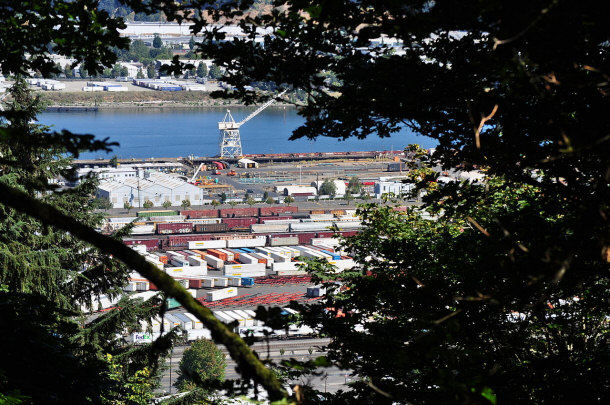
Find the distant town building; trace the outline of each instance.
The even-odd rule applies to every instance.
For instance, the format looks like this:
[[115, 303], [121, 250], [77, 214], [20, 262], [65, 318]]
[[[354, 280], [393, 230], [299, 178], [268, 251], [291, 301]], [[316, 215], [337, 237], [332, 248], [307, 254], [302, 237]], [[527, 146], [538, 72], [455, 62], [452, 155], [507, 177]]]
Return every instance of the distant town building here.
[[134, 207], [142, 207], [146, 201], [152, 202], [154, 207], [161, 207], [165, 201], [169, 201], [174, 206], [180, 205], [183, 200], [188, 200], [194, 205], [201, 205], [207, 193], [203, 189], [190, 184], [183, 180], [167, 174], [156, 172], [144, 172], [142, 177], [134, 176], [129, 176], [133, 173], [125, 172], [121, 174], [126, 176], [118, 177], [118, 171], [116, 178], [104, 180], [99, 184], [96, 196], [100, 198], [104, 198], [111, 202], [114, 208], [122, 208], [127, 202]]
[[374, 192], [376, 198], [381, 198], [385, 194], [389, 194], [391, 193], [396, 196], [402, 196], [406, 195], [412, 191], [415, 185], [411, 184], [407, 184], [402, 182], [398, 180], [392, 181], [380, 181], [375, 184]]

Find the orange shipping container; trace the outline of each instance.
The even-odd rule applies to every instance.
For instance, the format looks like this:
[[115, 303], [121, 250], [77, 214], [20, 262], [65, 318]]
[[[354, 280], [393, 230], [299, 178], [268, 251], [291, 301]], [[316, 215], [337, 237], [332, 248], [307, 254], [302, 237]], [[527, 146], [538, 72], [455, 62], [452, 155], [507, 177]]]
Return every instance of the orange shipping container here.
[[199, 255], [201, 259], [205, 259], [206, 252], [199, 250], [193, 250], [191, 251]]
[[224, 261], [227, 261], [228, 259], [226, 254], [215, 249], [208, 249], [207, 252], [207, 254], [214, 256]]

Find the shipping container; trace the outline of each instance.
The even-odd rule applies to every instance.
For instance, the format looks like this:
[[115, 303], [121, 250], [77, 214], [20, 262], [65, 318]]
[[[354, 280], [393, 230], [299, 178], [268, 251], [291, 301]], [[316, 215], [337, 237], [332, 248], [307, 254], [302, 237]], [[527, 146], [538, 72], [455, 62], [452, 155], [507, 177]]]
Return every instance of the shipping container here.
[[299, 243], [299, 238], [295, 236], [291, 236], [287, 237], [271, 237], [269, 238], [269, 242], [270, 246], [283, 246], [298, 245]]
[[325, 210], [310, 210], [310, 214], [317, 215], [321, 214], [325, 214]]
[[316, 286], [312, 287], [308, 287], [307, 290], [307, 296], [310, 297], [320, 297], [326, 294], [326, 290], [324, 287], [320, 286]]
[[212, 223], [208, 224], [195, 224], [194, 227], [194, 232], [197, 233], [206, 233], [225, 232], [229, 230], [229, 225], [226, 223]]
[[227, 247], [227, 241], [225, 240], [208, 240], [206, 241], [193, 241], [188, 243], [190, 249], [208, 249], [223, 248]]
[[251, 208], [227, 208], [219, 210], [219, 217], [226, 218], [249, 217], [258, 217], [258, 208], [254, 208], [250, 207]]
[[219, 210], [217, 209], [208, 209], [204, 210], [192, 210], [180, 211], [180, 214], [185, 216], [188, 218], [218, 218], [219, 216]]
[[197, 289], [204, 288], [212, 288], [215, 286], [213, 278], [205, 277], [200, 277], [196, 278], [192, 277], [194, 278], [189, 278], [189, 288]]
[[193, 224], [188, 222], [178, 222], [174, 223], [157, 223], [157, 234], [179, 234], [192, 233], [193, 228]]
[[284, 232], [288, 232], [290, 224], [253, 224], [249, 226], [252, 233], [271, 233]]
[[189, 242], [192, 241], [202, 241], [211, 240], [213, 236], [209, 234], [198, 234], [194, 235], [168, 235], [168, 247], [189, 247]]
[[182, 306], [175, 298], [171, 298], [171, 297], [166, 299], [166, 309], [171, 310]]
[[195, 249], [191, 251], [200, 258], [203, 259], [204, 259], [206, 255], [206, 252], [201, 250], [200, 250]]
[[219, 270], [223, 269], [224, 265], [224, 261], [221, 259], [217, 257], [210, 254], [207, 254], [205, 258], [206, 262], [212, 267]]
[[211, 255], [224, 261], [225, 261], [229, 260], [226, 253], [221, 251], [217, 249], [207, 249], [207, 256]]
[[203, 329], [204, 327], [203, 323], [196, 317], [192, 314], [188, 313], [184, 313], [184, 317], [185, 316], [191, 319], [193, 325], [193, 329], [197, 330], [198, 329]]
[[229, 276], [227, 277], [228, 281], [228, 285], [231, 286], [237, 287], [241, 286], [241, 277], [237, 276]]
[[177, 318], [171, 314], [166, 314], [168, 313], [164, 314], [164, 318], [170, 323], [171, 328], [177, 327], [181, 327], [182, 326], [182, 322]]
[[160, 262], [164, 263], [162, 264], [167, 264], [168, 262], [168, 258], [167, 254], [159, 252], [154, 252], [153, 254], [157, 255]]
[[245, 239], [233, 239], [227, 240], [227, 247], [231, 248], [238, 247], [250, 247], [265, 246], [266, 242], [266, 237], [255, 237], [257, 238]]
[[193, 321], [188, 317], [181, 313], [173, 313], [172, 315], [179, 319], [184, 330], [188, 330], [193, 329]]
[[244, 286], [253, 286], [254, 284], [254, 278], [250, 277], [241, 277], [241, 285]]
[[280, 206], [276, 207], [260, 207], [259, 212], [260, 217], [270, 216], [275, 216], [285, 214], [290, 214], [298, 212], [298, 207], [294, 206]]
[[129, 246], [134, 245], [142, 245], [146, 246], [146, 250], [148, 251], [157, 250], [159, 247], [160, 242], [158, 238], [153, 238], [155, 239], [124, 239], [123, 242], [124, 244]]
[[223, 272], [224, 271], [224, 276], [257, 277], [266, 275], [265, 264], [263, 263], [253, 263], [251, 264], [225, 264]]
[[226, 288], [207, 292], [205, 297], [205, 301], [209, 302], [216, 301], [228, 298], [237, 296], [238, 290], [234, 287]]
[[228, 278], [224, 277], [213, 277], [214, 285], [216, 287], [228, 287], [229, 285], [229, 283]]
[[249, 229], [252, 224], [257, 224], [258, 219], [254, 217], [236, 217], [234, 218], [223, 218], [222, 221], [229, 229]]
[[316, 233], [298, 233], [297, 235], [299, 242], [299, 244], [310, 244], [311, 239], [316, 237]]
[[276, 221], [289, 221], [300, 222], [299, 220], [294, 218], [291, 216], [273, 216], [271, 217], [259, 217], [259, 221], [258, 221], [260, 224], [269, 223], [273, 224]]
[[240, 254], [238, 261], [243, 264], [247, 264], [258, 263], [258, 258], [254, 257], [249, 254], [241, 253], [243, 254]]
[[290, 231], [293, 232], [322, 231], [327, 229], [333, 226], [333, 222], [304, 222], [302, 223], [296, 223], [290, 224]]
[[138, 217], [149, 217], [166, 216], [179, 215], [179, 211], [167, 210], [152, 210], [150, 211], [139, 211], [137, 214]]

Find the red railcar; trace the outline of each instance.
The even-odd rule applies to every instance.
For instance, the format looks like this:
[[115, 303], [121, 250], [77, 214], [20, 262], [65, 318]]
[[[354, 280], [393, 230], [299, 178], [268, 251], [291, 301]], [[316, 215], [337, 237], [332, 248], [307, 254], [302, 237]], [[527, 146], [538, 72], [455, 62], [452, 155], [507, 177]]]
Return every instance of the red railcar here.
[[250, 207], [251, 208], [228, 208], [219, 210], [219, 217], [224, 218], [250, 217], [258, 217], [258, 208], [254, 208]]
[[229, 230], [229, 226], [225, 223], [219, 223], [217, 224], [196, 224], [194, 227], [194, 232], [197, 233], [224, 232], [228, 230]]
[[177, 222], [173, 223], [157, 223], [157, 234], [183, 234], [192, 233], [193, 229], [193, 224], [189, 222]]
[[275, 207], [259, 207], [259, 216], [263, 217], [272, 216], [276, 216], [284, 214], [290, 214], [298, 212], [298, 207], [294, 206], [279, 206]]
[[249, 228], [251, 224], [255, 224], [258, 222], [258, 218], [254, 217], [246, 217], [242, 218], [222, 218], [222, 223], [227, 225], [229, 230], [239, 228]]
[[160, 245], [160, 241], [157, 237], [153, 239], [127, 239], [123, 240], [124, 244], [127, 245], [145, 245], [147, 251], [151, 251], [159, 249]]
[[188, 241], [198, 241], [211, 240], [214, 236], [210, 234], [193, 234], [191, 235], [168, 235], [167, 246], [170, 247], [188, 247]]
[[202, 210], [188, 210], [180, 211], [180, 214], [184, 216], [189, 219], [198, 218], [218, 218], [219, 210], [217, 209], [206, 209]]

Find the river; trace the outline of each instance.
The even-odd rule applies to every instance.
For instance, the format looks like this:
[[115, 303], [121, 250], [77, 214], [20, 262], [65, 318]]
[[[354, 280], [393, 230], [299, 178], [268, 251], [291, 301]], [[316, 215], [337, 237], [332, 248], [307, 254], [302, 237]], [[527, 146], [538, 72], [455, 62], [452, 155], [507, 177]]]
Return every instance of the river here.
[[[53, 130], [66, 129], [75, 133], [87, 133], [95, 135], [98, 139], [109, 138], [121, 145], [108, 154], [101, 152], [90, 152], [82, 153], [80, 159], [109, 158], [116, 155], [120, 158], [182, 157], [191, 156], [215, 156], [218, 152], [218, 134], [217, 123], [223, 120], [226, 110], [221, 108], [197, 108], [189, 109], [167, 108], [147, 108], [145, 109], [128, 109], [102, 110], [95, 112], [46, 112], [39, 115], [39, 123], [51, 126]], [[243, 154], [361, 151], [399, 149], [411, 143], [418, 143], [426, 148], [435, 147], [436, 141], [429, 138], [417, 135], [405, 129], [388, 138], [370, 137], [364, 140], [352, 139], [341, 141], [333, 138], [321, 137], [314, 141], [304, 139], [293, 141], [287, 140], [295, 129], [305, 121], [296, 112], [294, 108], [270, 107], [240, 127]], [[255, 108], [239, 107], [230, 109], [236, 121], [241, 121]]]

